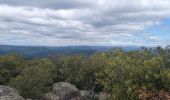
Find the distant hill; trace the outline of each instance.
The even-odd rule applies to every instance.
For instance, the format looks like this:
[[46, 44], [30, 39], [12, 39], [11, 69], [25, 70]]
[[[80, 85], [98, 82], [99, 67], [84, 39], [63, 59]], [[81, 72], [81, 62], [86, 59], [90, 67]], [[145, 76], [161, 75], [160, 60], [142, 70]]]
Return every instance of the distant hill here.
[[94, 54], [96, 52], [105, 51], [109, 50], [113, 48], [121, 48], [126, 51], [134, 50], [139, 49], [141, 48], [139, 47], [133, 46], [119, 47], [103, 46], [68, 46], [56, 47], [58, 46], [54, 47], [40, 46], [18, 46], [4, 45], [0, 45], [0, 55], [3, 55], [11, 53], [18, 53], [27, 58], [40, 57], [44, 57], [50, 55], [68, 55], [79, 54], [83, 54], [88, 56]]

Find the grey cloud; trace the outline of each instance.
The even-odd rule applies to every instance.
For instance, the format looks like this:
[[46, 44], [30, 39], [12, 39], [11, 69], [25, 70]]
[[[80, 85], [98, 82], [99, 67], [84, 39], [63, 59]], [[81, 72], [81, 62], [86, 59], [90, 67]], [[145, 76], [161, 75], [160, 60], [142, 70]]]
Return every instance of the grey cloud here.
[[60, 9], [71, 9], [78, 8], [82, 8], [86, 7], [91, 6], [91, 4], [86, 2], [84, 2], [80, 0], [0, 0], [1, 5], [2, 4], [5, 4], [13, 6], [27, 6], [36, 7], [45, 8]]
[[[10, 43], [20, 41], [28, 40], [31, 41], [27, 44], [43, 45], [43, 42], [43, 41], [47, 41], [44, 45], [75, 45], [79, 44], [90, 45], [92, 44], [97, 45], [133, 44], [134, 43], [140, 44], [140, 41], [136, 40], [134, 34], [139, 32], [150, 26], [158, 24], [160, 20], [166, 18], [170, 16], [170, 6], [169, 8], [170, 1], [166, 0], [157, 0], [157, 3], [153, 0], [137, 0], [139, 1], [129, 0], [127, 3], [127, 0], [89, 0], [85, 1], [79, 0], [28, 0], [30, 1], [22, 0], [0, 0], [0, 40], [0, 44], [3, 40]], [[141, 38], [142, 43], [148, 43], [145, 41], [151, 41], [150, 44], [158, 43], [162, 43], [161, 40], [154, 41], [153, 39]], [[140, 35], [143, 36], [142, 32]]]

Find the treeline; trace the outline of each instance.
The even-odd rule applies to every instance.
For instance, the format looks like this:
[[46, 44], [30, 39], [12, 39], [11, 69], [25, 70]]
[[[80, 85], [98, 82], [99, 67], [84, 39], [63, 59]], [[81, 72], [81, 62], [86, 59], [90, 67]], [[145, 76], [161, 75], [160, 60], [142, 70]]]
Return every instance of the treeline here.
[[82, 90], [89, 90], [92, 95], [95, 93], [104, 92], [110, 94], [110, 100], [136, 100], [144, 98], [152, 98], [153, 94], [160, 94], [166, 98], [170, 92], [170, 50], [167, 46], [167, 48], [156, 47], [158, 48], [143, 48], [140, 50], [125, 52], [120, 49], [115, 49], [105, 52], [100, 52], [88, 57], [82, 55], [64, 56], [52, 56], [45, 58], [25, 59], [21, 56], [17, 54], [11, 54], [3, 56], [0, 56], [0, 85], [8, 85], [15, 88], [19, 90], [22, 95], [26, 98], [38, 99], [51, 90], [51, 85], [56, 82], [69, 82], [76, 86]]

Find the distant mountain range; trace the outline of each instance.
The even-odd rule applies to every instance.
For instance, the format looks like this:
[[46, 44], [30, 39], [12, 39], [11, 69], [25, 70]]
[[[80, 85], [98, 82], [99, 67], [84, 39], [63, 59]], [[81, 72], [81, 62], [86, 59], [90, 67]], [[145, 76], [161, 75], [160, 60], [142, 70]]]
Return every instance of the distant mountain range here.
[[0, 45], [0, 55], [3, 55], [11, 53], [16, 53], [20, 54], [25, 57], [27, 58], [40, 57], [45, 57], [51, 55], [68, 55], [79, 54], [83, 54], [88, 56], [94, 54], [96, 52], [106, 51], [114, 48], [121, 48], [126, 51], [128, 51], [140, 49], [140, 47], [136, 46], [130, 46], [120, 47], [116, 46], [118, 47], [106, 46], [65, 46], [57, 47], [59, 46], [54, 47], [42, 46], [18, 46], [4, 45]]

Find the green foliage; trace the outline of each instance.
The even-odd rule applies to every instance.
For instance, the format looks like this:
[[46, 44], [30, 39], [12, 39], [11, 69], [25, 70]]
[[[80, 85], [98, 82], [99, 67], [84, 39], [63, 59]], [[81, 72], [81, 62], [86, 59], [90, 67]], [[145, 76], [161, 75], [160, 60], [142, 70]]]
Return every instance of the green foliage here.
[[[21, 92], [23, 96], [27, 98], [31, 98], [35, 99], [40, 98], [46, 93], [48, 92], [52, 84], [55, 82], [67, 81], [75, 85], [80, 89], [84, 89], [90, 91], [92, 100], [94, 97], [94, 93], [105, 92], [110, 94], [110, 100], [138, 100], [139, 98], [138, 91], [142, 90], [153, 91], [151, 90], [170, 92], [170, 49], [166, 48], [164, 49], [160, 47], [154, 48], [144, 48], [144, 46], [141, 50], [135, 51], [125, 52], [120, 49], [114, 49], [107, 52], [103, 52], [97, 53], [89, 57], [86, 57], [82, 55], [63, 56], [59, 57], [54, 56], [49, 58], [36, 59], [28, 60], [23, 59], [21, 56], [15, 54], [3, 56], [0, 56], [0, 84], [7, 84], [16, 88]], [[146, 92], [142, 91], [143, 95]]]
[[102, 90], [103, 86], [100, 84], [100, 80], [101, 80], [103, 76], [102, 77], [102, 72], [104, 69], [107, 63], [106, 64], [107, 60], [107, 55], [104, 53], [97, 53], [95, 54], [88, 59], [86, 60], [85, 64], [81, 69], [81, 71], [80, 71], [83, 84], [83, 89], [85, 89], [91, 91], [91, 99], [93, 100], [94, 96], [94, 92], [98, 92]]
[[35, 63], [31, 63], [31, 65], [23, 70], [21, 74], [14, 78], [10, 81], [10, 85], [14, 87], [20, 91], [23, 96], [27, 98], [31, 98], [35, 99], [36, 98], [40, 98], [46, 93], [50, 90], [50, 87], [52, 83], [52, 77], [51, 77], [52, 75], [53, 65], [50, 61], [46, 59], [41, 59], [43, 60], [37, 60], [33, 62]]
[[9, 82], [7, 81], [9, 81], [11, 77], [15, 77], [21, 73], [22, 69], [26, 68], [25, 67], [24, 60], [20, 55], [14, 54], [9, 54], [11, 55], [0, 56], [0, 77], [1, 81], [0, 79], [0, 84], [5, 84]]
[[103, 72], [104, 76], [101, 82], [107, 90], [110, 94], [111, 93], [113, 98], [122, 99], [124, 100], [125, 98], [128, 100], [135, 99], [139, 98], [137, 96], [137, 91], [142, 88], [147, 89], [158, 89], [158, 90], [162, 89], [167, 90], [169, 91], [168, 86], [170, 86], [168, 82], [169, 76], [170, 76], [169, 71], [166, 70], [170, 69], [166, 66], [166, 63], [168, 59], [165, 59], [165, 52], [162, 48], [158, 48], [153, 50], [151, 48], [150, 50], [144, 49], [144, 51], [122, 52], [124, 51], [114, 51], [109, 54], [110, 56], [108, 62], [109, 65], [105, 67], [105, 69]]
[[80, 70], [84, 64], [85, 62], [85, 57], [84, 57], [81, 55], [77, 55], [73, 56], [67, 56], [59, 58], [53, 59], [51, 60], [54, 62], [55, 66], [53, 77], [55, 82], [65, 81], [69, 82], [78, 86], [81, 84], [80, 74]]
[[10, 75], [9, 71], [5, 70], [0, 70], [0, 84], [6, 84], [10, 79], [11, 78]]
[[161, 72], [161, 74], [162, 80], [164, 84], [160, 84], [164, 86], [165, 90], [170, 91], [170, 69], [166, 70], [165, 70]]

